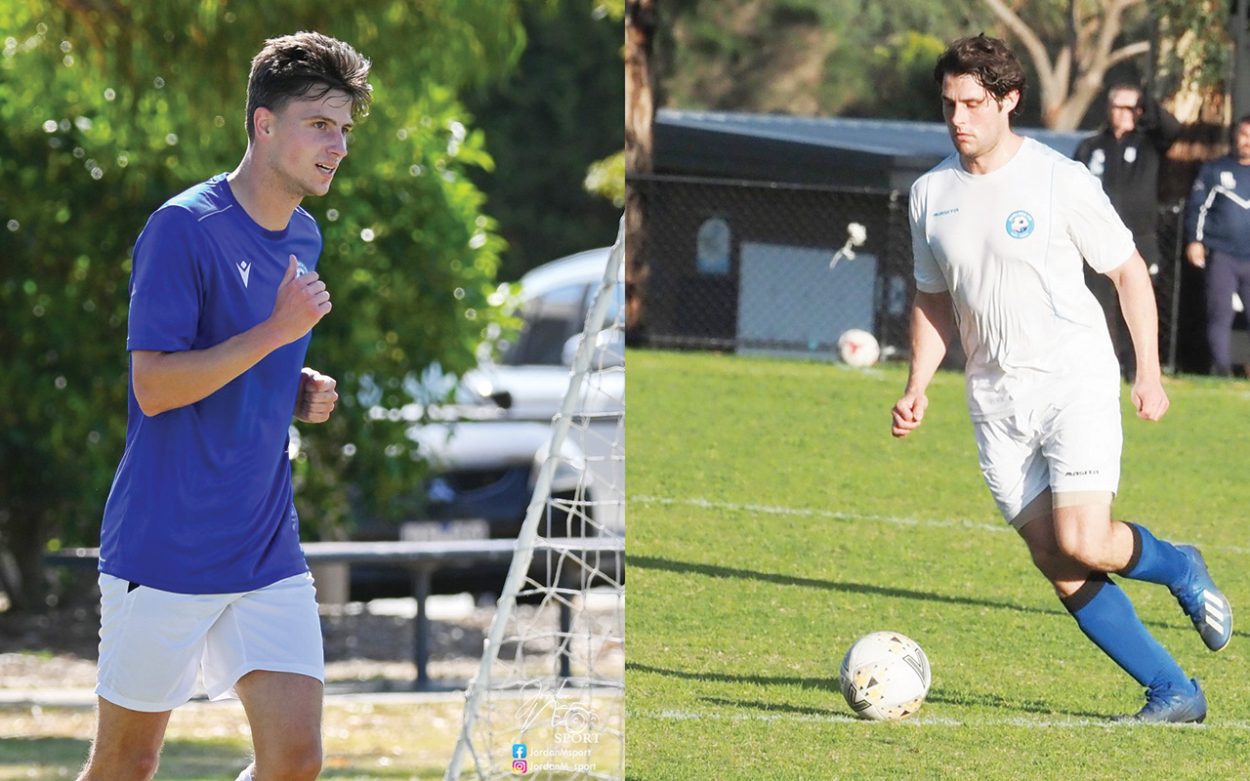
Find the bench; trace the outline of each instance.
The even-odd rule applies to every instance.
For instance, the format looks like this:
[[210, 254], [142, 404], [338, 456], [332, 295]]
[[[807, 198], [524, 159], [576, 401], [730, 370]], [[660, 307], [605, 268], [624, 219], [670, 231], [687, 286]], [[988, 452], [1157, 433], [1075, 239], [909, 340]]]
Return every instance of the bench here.
[[[304, 542], [302, 546], [308, 565], [365, 563], [401, 567], [410, 571], [417, 606], [414, 659], [417, 673], [415, 688], [420, 691], [434, 688], [428, 674], [430, 626], [425, 603], [430, 594], [433, 575], [440, 569], [456, 568], [511, 560], [516, 548], [516, 539], [491, 539], [452, 541], [320, 542]], [[624, 553], [624, 539], [606, 538], [540, 539], [536, 541], [535, 554], [541, 551], [568, 552], [577, 555], [596, 553]], [[98, 564], [98, 548], [72, 548], [44, 555], [46, 564], [71, 568], [96, 568]], [[571, 618], [568, 604], [560, 600], [561, 631], [568, 631]], [[560, 659], [561, 675], [568, 677], [569, 661], [565, 652]], [[610, 572], [608, 576], [617, 578], [620, 574]]]

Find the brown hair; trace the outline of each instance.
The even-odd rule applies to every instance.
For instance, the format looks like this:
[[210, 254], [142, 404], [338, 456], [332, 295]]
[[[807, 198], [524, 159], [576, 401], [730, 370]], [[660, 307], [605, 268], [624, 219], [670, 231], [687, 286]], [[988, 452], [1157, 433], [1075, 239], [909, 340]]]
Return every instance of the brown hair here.
[[320, 33], [302, 31], [294, 34], [266, 40], [264, 48], [253, 58], [248, 84], [246, 127], [249, 139], [254, 138], [254, 115], [257, 108], [264, 107], [276, 112], [293, 99], [303, 98], [319, 99], [332, 90], [341, 90], [351, 98], [353, 117], [367, 115], [372, 88], [367, 80], [371, 63], [348, 44]]
[[982, 35], [955, 40], [938, 59], [934, 71], [934, 77], [938, 84], [942, 83], [946, 75], [971, 75], [1000, 105], [1010, 92], [1017, 91], [1021, 97], [1009, 116], [1016, 117], [1021, 109], [1027, 81], [1025, 72], [1021, 63], [1002, 40]]

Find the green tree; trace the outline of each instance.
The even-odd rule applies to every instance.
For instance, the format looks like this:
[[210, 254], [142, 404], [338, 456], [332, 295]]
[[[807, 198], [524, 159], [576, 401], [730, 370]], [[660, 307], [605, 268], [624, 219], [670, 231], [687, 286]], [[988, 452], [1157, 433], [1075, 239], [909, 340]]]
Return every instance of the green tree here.
[[1149, 16], [1144, 0], [1068, 0], [1033, 4], [1017, 11], [1004, 0], [982, 0], [1027, 53], [1035, 68], [1042, 107], [1042, 120], [1046, 127], [1063, 130], [1076, 128], [1096, 98], [1103, 92], [1108, 72], [1119, 63], [1146, 55], [1149, 51]]
[[488, 304], [503, 244], [467, 172], [491, 167], [481, 130], [473, 128], [458, 96], [498, 81], [513, 67], [524, 45], [519, 0], [370, 0], [334, 7], [297, 0], [100, 3], [34, 0], [0, 4], [0, 281], [0, 392], [10, 400], [0, 410], [0, 548], [17, 561], [21, 580], [1, 584], [19, 604], [32, 602], [41, 589], [39, 557], [47, 542], [92, 543], [123, 442], [128, 364], [124, 348], [130, 251], [149, 213], [177, 191], [236, 165], [247, 143], [243, 127], [247, 65], [267, 37], [312, 28], [349, 41], [373, 61], [373, 114], [358, 125], [351, 152], [330, 196], [304, 203], [323, 226], [322, 272], [335, 296], [335, 310], [316, 330], [307, 362], [340, 379], [341, 407], [329, 425], [305, 430], [295, 469], [299, 509], [310, 533], [333, 534], [356, 514], [394, 514], [420, 471], [420, 456], [403, 437], [402, 425], [368, 414], [412, 401], [404, 380], [436, 363], [452, 373], [467, 368], [496, 310]]
[[[882, 88], [880, 78], [884, 73], [894, 85], [903, 80], [880, 63], [881, 51], [915, 47], [914, 35], [945, 42], [970, 30], [980, 31], [993, 23], [992, 15], [975, 3], [940, 0], [917, 0], [892, 4], [853, 0], [666, 0], [657, 51], [657, 75], [663, 105], [685, 108], [782, 113], [800, 115], [858, 115], [914, 119], [918, 111], [910, 87], [901, 93]], [[936, 101], [926, 100], [924, 106], [931, 108]]]
[[624, 88], [620, 68], [621, 26], [610, 5], [582, 0], [546, 0], [524, 4], [521, 12], [528, 42], [515, 70], [502, 81], [471, 95], [466, 102], [478, 125], [486, 133], [487, 147], [496, 164], [492, 171], [480, 169], [471, 175], [487, 196], [487, 209], [499, 222], [499, 231], [509, 244], [500, 271], [501, 279], [516, 279], [531, 267], [563, 255], [612, 242], [620, 212], [612, 203], [587, 191], [583, 184], [591, 163], [624, 146]]

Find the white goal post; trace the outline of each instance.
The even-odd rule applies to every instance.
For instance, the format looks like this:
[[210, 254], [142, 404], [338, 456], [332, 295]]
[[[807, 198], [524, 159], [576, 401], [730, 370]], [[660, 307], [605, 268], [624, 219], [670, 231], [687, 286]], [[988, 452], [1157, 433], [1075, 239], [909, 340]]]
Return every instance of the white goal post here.
[[[511, 566], [486, 639], [478, 673], [470, 683], [459, 737], [446, 773], [446, 781], [469, 779], [624, 779], [624, 306], [623, 283], [624, 229], [623, 219], [603, 277], [593, 297], [570, 371], [569, 382], [518, 538]], [[553, 478], [576, 475], [576, 490], [552, 493]]]

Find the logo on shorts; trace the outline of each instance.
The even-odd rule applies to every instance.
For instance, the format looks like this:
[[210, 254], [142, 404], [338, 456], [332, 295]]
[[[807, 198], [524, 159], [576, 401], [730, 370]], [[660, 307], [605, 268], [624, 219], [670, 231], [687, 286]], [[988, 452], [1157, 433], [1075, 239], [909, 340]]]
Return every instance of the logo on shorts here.
[[1011, 213], [1008, 217], [1006, 223], [1006, 229], [1009, 236], [1016, 239], [1022, 239], [1028, 237], [1033, 232], [1035, 225], [1034, 217], [1026, 211], [1018, 210]]

